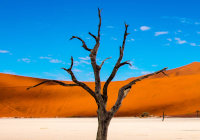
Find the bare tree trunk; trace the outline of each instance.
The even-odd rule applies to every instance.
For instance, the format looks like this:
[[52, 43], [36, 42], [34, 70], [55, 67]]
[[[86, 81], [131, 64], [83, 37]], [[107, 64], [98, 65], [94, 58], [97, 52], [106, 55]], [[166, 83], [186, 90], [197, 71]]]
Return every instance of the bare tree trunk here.
[[110, 122], [111, 121], [102, 120], [104, 119], [99, 118], [98, 121], [98, 127], [96, 140], [107, 140], [108, 127]]
[[100, 109], [97, 111], [98, 115], [98, 128], [97, 133], [96, 140], [107, 140], [108, 127], [110, 123], [111, 118], [109, 117], [108, 116], [108, 112], [104, 110], [105, 111], [100, 111]]
[[196, 113], [197, 111], [197, 118], [198, 116], [199, 111], [197, 109]]
[[164, 112], [163, 110], [163, 117], [162, 121], [164, 121], [164, 116], [165, 118]]

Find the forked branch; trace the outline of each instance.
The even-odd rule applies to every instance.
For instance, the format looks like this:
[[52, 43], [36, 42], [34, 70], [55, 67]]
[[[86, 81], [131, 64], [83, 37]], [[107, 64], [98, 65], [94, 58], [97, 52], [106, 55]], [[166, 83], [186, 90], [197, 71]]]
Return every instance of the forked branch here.
[[127, 33], [127, 29], [129, 25], [127, 25], [124, 21], [125, 25], [125, 29], [124, 38], [122, 46], [122, 50], [124, 51], [125, 43], [127, 35], [131, 34], [129, 33]]
[[132, 66], [131, 63], [128, 62], [131, 60], [127, 60], [129, 61], [126, 61], [122, 63], [120, 63], [120, 67], [126, 64], [129, 64], [127, 65]]
[[124, 37], [122, 45], [122, 48], [120, 45], [120, 55], [117, 62], [116, 63], [111, 74], [104, 85], [103, 90], [103, 94], [104, 102], [107, 103], [107, 97], [108, 99], [107, 94], [107, 92], [108, 86], [115, 76], [119, 68], [124, 65], [127, 64], [132, 65], [127, 61], [126, 61], [122, 63], [121, 62], [121, 61], [123, 57], [124, 50], [126, 38], [129, 33], [127, 33], [127, 30], [128, 26], [125, 22], [125, 30]]
[[75, 76], [73, 72], [72, 73], [73, 61], [73, 57], [71, 57], [71, 65], [69, 69], [64, 68], [60, 68], [63, 69], [68, 72], [71, 76], [72, 81], [78, 85], [79, 86], [80, 86], [92, 95], [95, 99], [97, 102], [97, 97], [94, 91], [89, 88], [86, 84], [78, 81]]
[[76, 84], [66, 84], [62, 82], [55, 80], [46, 80], [36, 85], [32, 86], [26, 89], [29, 90], [31, 88], [33, 88], [43, 84], [47, 82], [54, 82], [59, 84], [63, 86], [79, 86]]
[[74, 74], [72, 71], [73, 63], [73, 59], [72, 55], [70, 61], [71, 59], [71, 65], [69, 69], [64, 68], [60, 68], [63, 69], [68, 72], [71, 76], [73, 82], [78, 83], [79, 83]]
[[[101, 87], [100, 72], [100, 67], [101, 66], [97, 65], [96, 60], [97, 51], [98, 51], [100, 44], [100, 36], [101, 20], [101, 11], [98, 7], [99, 22], [98, 29], [98, 36], [96, 37], [92, 34], [90, 33], [88, 33], [92, 36], [96, 38], [96, 42], [95, 46], [94, 47], [91, 51], [90, 55], [89, 55], [91, 60], [91, 64], [94, 72], [95, 80], [95, 93], [98, 97], [98, 101], [101, 102], [103, 102], [103, 98], [101, 96]], [[101, 103], [100, 104], [103, 108], [103, 104]]]
[[61, 68], [68, 72], [71, 76], [72, 80], [75, 84], [66, 84], [62, 82], [54, 80], [47, 80], [40, 83], [36, 85], [32, 86], [26, 89], [28, 90], [28, 89], [36, 87], [47, 82], [54, 82], [59, 84], [63, 86], [79, 86], [81, 87], [91, 94], [91, 97], [92, 95], [95, 99], [98, 104], [98, 102], [97, 97], [94, 91], [89, 88], [86, 84], [78, 81], [75, 76], [73, 72], [72, 73], [73, 61], [73, 57], [71, 57], [71, 65], [69, 69]]
[[167, 68], [168, 67], [164, 68], [156, 72], [149, 74], [146, 75], [136, 79], [127, 84], [121, 88], [119, 89], [118, 98], [115, 104], [111, 109], [109, 112], [110, 116], [112, 116], [117, 112], [120, 107], [123, 100], [127, 95], [130, 90], [132, 85], [135, 84], [136, 84], [136, 82], [140, 81], [149, 77], [150, 76], [155, 75], [159, 73], [164, 73], [164, 70], [165, 72]]
[[[72, 36], [72, 38], [70, 40], [74, 38], [76, 38], [80, 40], [83, 44], [83, 47], [87, 50], [91, 52], [89, 56], [90, 56], [91, 62], [92, 67], [93, 67], [95, 78], [95, 92], [93, 91], [87, 86], [83, 83], [78, 81], [74, 75], [71, 69], [67, 69], [63, 68], [62, 69], [66, 70], [71, 76], [73, 82], [74, 82], [83, 88], [91, 94], [96, 100], [97, 102], [97, 98], [98, 96], [98, 101], [103, 100], [102, 98], [101, 100], [101, 89], [100, 72], [100, 66], [97, 65], [96, 60], [97, 51], [98, 51], [100, 44], [100, 37], [101, 21], [101, 12], [102, 8], [101, 10], [98, 8], [99, 23], [98, 28], [98, 36], [96, 36], [93, 34], [89, 32], [89, 36], [90, 34], [96, 41], [96, 43], [94, 47], [92, 48], [94, 49], [88, 49], [88, 47], [87, 47], [85, 42], [80, 38], [76, 36]], [[72, 61], [71, 65], [73, 65], [73, 58], [70, 60], [72, 60], [71, 63]]]
[[[95, 38], [96, 42], [96, 43], [92, 51], [93, 51], [93, 56], [97, 57], [96, 56], [97, 52], [100, 45], [100, 36], [101, 22], [101, 12], [102, 8], [101, 11], [98, 7], [99, 24], [98, 27], [98, 36], [96, 36], [89, 32], [90, 35]], [[92, 53], [91, 54], [92, 56]]]
[[76, 38], [81, 41], [83, 45], [82, 46], [85, 50], [90, 51], [92, 50], [88, 48], [86, 44], [81, 38], [76, 36], [73, 36], [69, 39], [71, 40], [75, 38]]
[[102, 8], [101, 11], [98, 7], [98, 10], [99, 21], [98, 30], [98, 36], [93, 35], [90, 31], [89, 34], [90, 35], [97, 41], [95, 42], [98, 42], [100, 41], [100, 35], [101, 21], [101, 14]]
[[91, 35], [96, 41], [97, 37], [96, 36], [89, 32], [88, 34]]
[[166, 67], [156, 72], [149, 74], [143, 76], [132, 81], [128, 84], [122, 87], [123, 89], [123, 87], [126, 88], [131, 86], [137, 82], [147, 78], [150, 76], [155, 75], [159, 73], [164, 73], [164, 75], [169, 76], [163, 72], [167, 70], [166, 69], [169, 67]]

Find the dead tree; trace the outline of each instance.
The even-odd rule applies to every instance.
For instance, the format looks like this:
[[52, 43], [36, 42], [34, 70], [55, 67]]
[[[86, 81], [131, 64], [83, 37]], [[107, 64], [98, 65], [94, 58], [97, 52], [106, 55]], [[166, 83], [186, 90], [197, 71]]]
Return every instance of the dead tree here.
[[71, 64], [70, 68], [66, 69], [67, 68], [61, 68], [64, 70], [69, 73], [74, 84], [66, 84], [62, 82], [54, 80], [47, 80], [40, 83], [34, 86], [28, 88], [28, 89], [39, 86], [40, 85], [50, 81], [57, 83], [63, 86], [79, 86], [81, 87], [89, 93], [94, 99], [98, 107], [97, 111], [98, 119], [98, 128], [97, 133], [96, 140], [107, 140], [107, 136], [108, 128], [110, 122], [112, 118], [119, 109], [122, 104], [123, 99], [126, 97], [130, 90], [132, 86], [133, 85], [142, 80], [156, 74], [161, 73], [165, 74], [164, 71], [168, 68], [164, 68], [158, 71], [141, 77], [132, 81], [120, 88], [118, 94], [118, 98], [116, 102], [112, 108], [108, 111], [106, 109], [108, 97], [107, 93], [108, 91], [108, 86], [115, 76], [119, 68], [127, 64], [130, 65], [129, 61], [121, 62], [122, 58], [123, 58], [126, 39], [128, 34], [127, 31], [128, 26], [125, 22], [125, 31], [122, 46], [119, 47], [119, 57], [113, 69], [111, 74], [105, 83], [103, 89], [103, 91], [101, 91], [100, 71], [104, 63], [108, 58], [106, 58], [99, 66], [96, 62], [97, 51], [98, 51], [100, 44], [100, 39], [101, 19], [101, 13], [102, 9], [98, 9], [99, 22], [98, 29], [98, 35], [96, 36], [93, 34], [89, 32], [89, 36], [90, 35], [95, 39], [96, 43], [93, 48], [93, 49], [88, 48], [86, 44], [81, 38], [76, 36], [72, 36], [71, 40], [76, 38], [77, 39], [82, 42], [82, 47], [87, 51], [90, 53], [91, 64], [93, 68], [95, 79], [95, 90], [90, 89], [86, 84], [77, 80], [72, 70], [73, 64], [73, 57], [71, 57]]
[[165, 115], [164, 114], [164, 110], [163, 113], [163, 117], [162, 121], [164, 121]]

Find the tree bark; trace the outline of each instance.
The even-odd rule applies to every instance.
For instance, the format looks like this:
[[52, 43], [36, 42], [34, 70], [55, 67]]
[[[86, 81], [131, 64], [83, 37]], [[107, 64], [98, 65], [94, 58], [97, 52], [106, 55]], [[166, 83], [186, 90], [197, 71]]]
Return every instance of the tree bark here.
[[162, 121], [164, 121], [164, 116], [165, 118], [164, 112], [163, 110], [163, 117]]
[[110, 123], [111, 118], [108, 117], [108, 115], [107, 111], [105, 112], [101, 111], [100, 113], [98, 109], [97, 113], [98, 111], [98, 128], [97, 133], [96, 140], [107, 140], [108, 127]]

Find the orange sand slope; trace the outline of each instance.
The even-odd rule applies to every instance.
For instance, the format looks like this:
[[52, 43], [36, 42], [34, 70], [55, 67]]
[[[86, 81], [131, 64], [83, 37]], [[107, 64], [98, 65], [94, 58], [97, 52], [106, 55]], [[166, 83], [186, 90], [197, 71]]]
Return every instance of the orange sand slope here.
[[[167, 70], [165, 73], [171, 77], [179, 76], [192, 75], [200, 74], [200, 62], [194, 62], [185, 66], [180, 67], [175, 69]], [[161, 78], [165, 77], [165, 75], [161, 73], [158, 73], [160, 74], [154, 75], [148, 78], [149, 79], [157, 78]], [[129, 78], [128, 80], [132, 80], [136, 78], [134, 76], [133, 78]]]
[[[84, 116], [96, 116], [96, 112], [97, 106], [93, 98], [86, 91], [79, 87], [64, 87], [50, 83], [42, 85], [27, 91], [26, 88], [36, 84], [44, 80], [45, 79], [41, 79], [5, 74], [0, 74], [0, 117], [16, 117], [14, 116], [23, 117], [61, 117]], [[153, 77], [139, 82], [135, 85], [133, 85], [131, 90], [128, 95], [123, 101], [122, 106], [115, 116], [135, 116], [140, 115], [144, 112], [149, 112], [154, 115], [161, 115], [164, 109], [166, 115], [177, 115], [194, 113], [198, 110], [200, 110], [200, 63], [196, 62], [179, 68], [166, 71], [166, 72], [170, 77], [159, 75]], [[107, 110], [109, 110], [115, 102], [117, 98], [119, 88], [129, 82], [130, 80], [113, 82], [109, 85], [108, 92], [108, 106]], [[90, 87], [94, 89], [94, 82], [85, 82]]]

